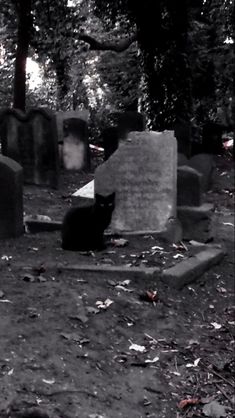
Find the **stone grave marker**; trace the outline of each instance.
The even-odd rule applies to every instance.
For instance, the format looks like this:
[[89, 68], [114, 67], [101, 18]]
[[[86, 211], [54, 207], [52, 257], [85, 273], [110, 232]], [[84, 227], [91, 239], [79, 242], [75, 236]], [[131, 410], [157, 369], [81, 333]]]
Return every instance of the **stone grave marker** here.
[[64, 137], [64, 129], [65, 128], [63, 128], [65, 120], [74, 118], [76, 119], [80, 119], [88, 123], [89, 117], [89, 111], [86, 109], [82, 109], [80, 110], [75, 110], [61, 111], [56, 113], [56, 120], [58, 135], [58, 140], [59, 144], [63, 145]]
[[63, 125], [64, 132], [63, 149], [63, 164], [66, 169], [71, 170], [85, 170], [90, 168], [90, 152], [88, 138], [88, 127], [86, 121], [76, 118], [72, 118], [64, 120]]
[[201, 181], [202, 175], [192, 168], [187, 166], [182, 166], [177, 168], [177, 206], [201, 206], [201, 200], [202, 194]]
[[0, 155], [0, 239], [14, 238], [20, 236], [23, 232], [23, 170], [21, 166], [15, 161], [7, 157]]
[[21, 164], [23, 168], [24, 182], [29, 184], [44, 185], [56, 188], [58, 186], [59, 172], [58, 145], [57, 132], [54, 114], [50, 110], [46, 109], [35, 108], [25, 114], [19, 110], [11, 109], [7, 109], [0, 112], [0, 133], [2, 148], [2, 154], [8, 156]]
[[116, 195], [115, 200], [115, 208], [110, 227], [112, 232], [138, 232], [142, 233], [155, 232], [161, 232], [167, 229], [169, 220], [176, 217], [177, 144], [172, 131], [165, 131], [163, 132], [133, 132], [129, 133], [127, 140], [120, 143], [119, 147], [116, 151], [107, 161], [97, 168], [95, 175], [95, 193], [106, 195], [115, 191]]
[[175, 124], [174, 131], [178, 146], [178, 152], [183, 154], [188, 158], [190, 158], [191, 154], [192, 133], [192, 127], [190, 123], [181, 119], [179, 119]]
[[188, 159], [183, 153], [178, 153], [177, 160], [177, 164], [179, 167], [182, 166], [188, 165], [189, 160]]
[[194, 156], [190, 159], [188, 165], [198, 171], [202, 176], [201, 183], [202, 181], [202, 191], [206, 191], [210, 189], [213, 177], [213, 173], [215, 169], [215, 164], [214, 160], [213, 155], [201, 153]]

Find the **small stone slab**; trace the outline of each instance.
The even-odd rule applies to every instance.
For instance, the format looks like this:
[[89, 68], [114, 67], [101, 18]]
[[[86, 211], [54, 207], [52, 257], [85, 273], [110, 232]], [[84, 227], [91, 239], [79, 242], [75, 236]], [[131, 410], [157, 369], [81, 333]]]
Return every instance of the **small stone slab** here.
[[72, 203], [77, 206], [85, 206], [90, 205], [94, 203], [94, 180], [92, 180], [84, 186], [72, 194]]
[[196, 255], [185, 260], [168, 269], [164, 270], [162, 274], [162, 278], [164, 282], [168, 285], [177, 289], [179, 289], [188, 284], [194, 281], [199, 277], [207, 270], [212, 266], [218, 264], [222, 260], [225, 255], [224, 249], [214, 247], [210, 247], [202, 251]]
[[42, 221], [32, 220], [29, 220], [25, 221], [25, 224], [27, 232], [31, 233], [48, 232], [52, 232], [56, 231], [61, 230], [62, 226], [62, 222], [50, 221]]

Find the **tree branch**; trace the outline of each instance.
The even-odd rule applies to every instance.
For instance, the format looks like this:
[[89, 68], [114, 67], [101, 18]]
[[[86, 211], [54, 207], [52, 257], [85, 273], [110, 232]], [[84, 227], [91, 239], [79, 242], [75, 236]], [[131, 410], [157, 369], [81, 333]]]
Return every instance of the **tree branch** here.
[[115, 41], [99, 41], [94, 38], [91, 36], [84, 33], [80, 33], [79, 35], [79, 39], [82, 40], [90, 45], [90, 50], [111, 51], [117, 52], [121, 52], [127, 49], [131, 44], [137, 40], [137, 34], [135, 33], [133, 34], [128, 38], [121, 39], [119, 42]]

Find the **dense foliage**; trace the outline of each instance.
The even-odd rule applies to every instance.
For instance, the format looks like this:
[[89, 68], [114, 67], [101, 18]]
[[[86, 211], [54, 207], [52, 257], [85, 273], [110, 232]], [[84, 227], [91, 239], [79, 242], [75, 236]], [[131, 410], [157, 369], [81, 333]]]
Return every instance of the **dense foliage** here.
[[[233, 44], [224, 41], [233, 37], [232, 0], [209, 0], [173, 2], [169, 0], [138, 2], [131, 0], [118, 0], [114, 2], [110, 0], [62, 0], [58, 2], [54, 0], [1, 0], [0, 21], [0, 96], [2, 105], [13, 105], [17, 97], [23, 102], [24, 74], [19, 72], [23, 65], [17, 67], [17, 56], [21, 55], [21, 64], [28, 57], [38, 64], [38, 81], [32, 85], [32, 73], [36, 77], [36, 67], [28, 68], [26, 75], [26, 106], [46, 105], [54, 109], [64, 109], [80, 107], [89, 107], [96, 125], [96, 118], [105, 120], [108, 113], [121, 109], [137, 109], [137, 104], [148, 116], [149, 126], [158, 129], [171, 128], [178, 118], [188, 121], [196, 118], [198, 123], [210, 119], [222, 119], [229, 125], [231, 121], [230, 111], [233, 83]], [[122, 48], [117, 48], [118, 41], [130, 38], [136, 31], [137, 43], [131, 41]], [[27, 17], [22, 43], [20, 24]]]

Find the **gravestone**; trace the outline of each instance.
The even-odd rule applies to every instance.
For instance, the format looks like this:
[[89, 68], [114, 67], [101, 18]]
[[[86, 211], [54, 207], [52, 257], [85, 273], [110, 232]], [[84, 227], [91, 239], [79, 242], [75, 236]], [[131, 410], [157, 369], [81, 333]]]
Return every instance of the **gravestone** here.
[[97, 168], [95, 175], [95, 192], [105, 196], [115, 191], [115, 208], [110, 227], [112, 232], [138, 232], [142, 233], [151, 232], [160, 232], [166, 230], [170, 219], [176, 217], [176, 192], [177, 160], [177, 145], [172, 131], [165, 131], [161, 133], [155, 132], [133, 132], [129, 133], [127, 140], [120, 143], [119, 147], [116, 151], [107, 161]]
[[202, 175], [192, 168], [187, 166], [182, 166], [177, 168], [177, 206], [201, 206], [201, 200], [202, 194], [201, 181]]
[[190, 158], [191, 154], [192, 138], [192, 128], [191, 123], [183, 120], [184, 119], [179, 119], [175, 124], [174, 129], [174, 133], [177, 140], [178, 148], [178, 152], [183, 154], [188, 158]]
[[59, 171], [58, 148], [57, 132], [54, 114], [49, 109], [32, 109], [26, 114], [18, 110], [12, 109], [7, 109], [0, 112], [0, 133], [2, 149], [2, 154], [16, 161], [23, 166], [24, 182], [29, 184], [44, 185], [56, 188], [58, 185]]
[[179, 167], [182, 166], [188, 165], [189, 160], [188, 159], [183, 153], [178, 153], [177, 158], [177, 164]]
[[64, 111], [66, 112], [61, 111], [56, 113], [56, 120], [58, 135], [58, 140], [59, 144], [63, 145], [64, 135], [64, 129], [63, 131], [64, 122], [68, 119], [74, 118], [77, 119], [81, 119], [86, 122], [88, 123], [89, 117], [89, 112], [86, 108], [82, 110], [74, 110]]
[[66, 169], [71, 170], [85, 170], [90, 168], [90, 152], [88, 138], [88, 129], [86, 121], [76, 118], [72, 118], [64, 120], [63, 125], [64, 134], [63, 147], [63, 164]]
[[201, 153], [194, 156], [190, 159], [188, 165], [198, 171], [202, 176], [201, 180], [202, 184], [202, 191], [206, 191], [210, 189], [212, 183], [213, 175], [215, 168], [215, 164], [214, 160], [213, 155]]
[[23, 232], [23, 170], [21, 166], [15, 161], [7, 157], [0, 155], [0, 239], [12, 238], [20, 236]]

